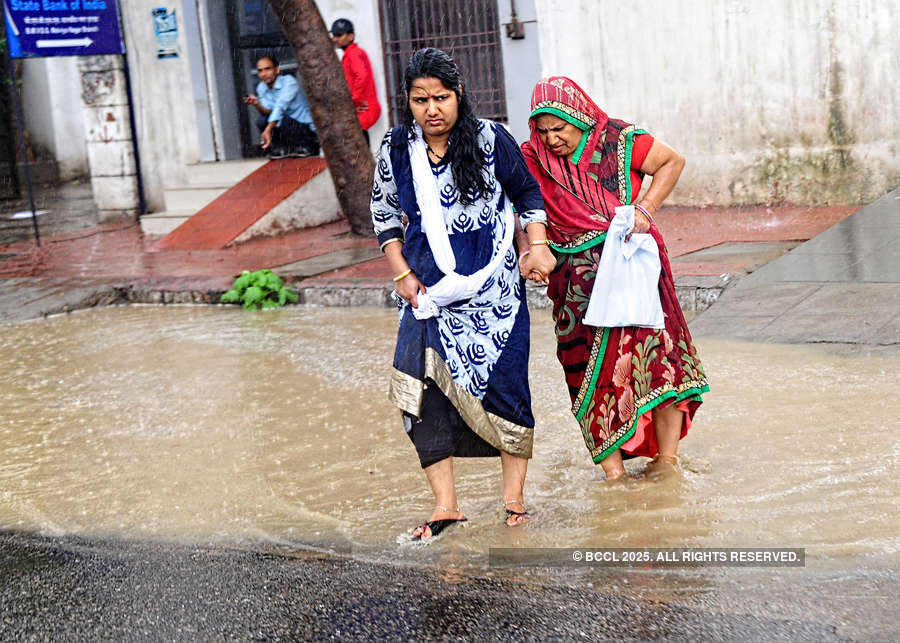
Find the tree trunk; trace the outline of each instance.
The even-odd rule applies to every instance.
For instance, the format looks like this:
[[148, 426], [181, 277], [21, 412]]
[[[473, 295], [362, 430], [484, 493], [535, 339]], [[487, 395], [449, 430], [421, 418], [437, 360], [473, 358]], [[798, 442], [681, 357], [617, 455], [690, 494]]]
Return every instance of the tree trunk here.
[[362, 133], [341, 65], [335, 52], [326, 27], [314, 0], [269, 0], [269, 4], [278, 18], [294, 52], [317, 131], [330, 171], [340, 205], [354, 233], [364, 236], [374, 236], [369, 207], [373, 181], [374, 161]]

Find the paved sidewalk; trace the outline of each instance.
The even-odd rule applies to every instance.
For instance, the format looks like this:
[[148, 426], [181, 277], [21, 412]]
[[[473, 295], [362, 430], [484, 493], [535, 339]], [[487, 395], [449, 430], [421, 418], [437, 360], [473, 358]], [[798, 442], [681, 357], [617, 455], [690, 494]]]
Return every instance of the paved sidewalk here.
[[[0, 246], [0, 324], [81, 308], [119, 303], [215, 303], [243, 269], [273, 268], [299, 289], [302, 303], [321, 305], [389, 305], [392, 272], [373, 239], [353, 237], [343, 221], [267, 239], [255, 240], [232, 248], [163, 250], [153, 246], [160, 239], [144, 236], [136, 223], [85, 226], [83, 189], [55, 190], [39, 196], [40, 207], [48, 209], [55, 222], [50, 234], [43, 234], [40, 249], [29, 236], [31, 226], [18, 223], [16, 241]], [[716, 300], [730, 283], [840, 221], [859, 208], [852, 206], [816, 207], [665, 209], [656, 218], [667, 242], [681, 302], [687, 313], [699, 313]], [[78, 206], [78, 230], [57, 232], [71, 202]], [[536, 307], [549, 305], [540, 288], [529, 288], [529, 303]]]
[[900, 187], [880, 199], [780, 258], [765, 265], [727, 291], [720, 300], [692, 324], [692, 331], [699, 335], [781, 343], [838, 343], [876, 345], [900, 345], [900, 254], [896, 251], [900, 241]]

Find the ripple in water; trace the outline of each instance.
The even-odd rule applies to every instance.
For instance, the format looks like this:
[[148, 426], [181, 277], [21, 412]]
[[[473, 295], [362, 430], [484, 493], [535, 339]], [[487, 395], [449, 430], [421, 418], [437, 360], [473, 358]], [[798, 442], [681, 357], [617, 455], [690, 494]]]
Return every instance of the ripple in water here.
[[[427, 517], [433, 502], [412, 447], [386, 394], [395, 337], [396, 313], [382, 309], [302, 308], [253, 313], [231, 308], [167, 306], [104, 309], [4, 327], [0, 399], [0, 528], [38, 532], [282, 547], [312, 547], [395, 561], [421, 561], [423, 548], [397, 547], [397, 538]], [[641, 477], [644, 459], [627, 463], [633, 477], [620, 486], [603, 485], [601, 469], [591, 464], [567, 401], [547, 312], [533, 313], [531, 380], [537, 426], [534, 457], [529, 468], [526, 498], [534, 520], [522, 530], [503, 526], [497, 460], [459, 460], [456, 464], [460, 500], [470, 522], [465, 529], [455, 527], [427, 549], [429, 559], [445, 565], [485, 565], [490, 547], [806, 547], [808, 564], [844, 564], [868, 560], [898, 567], [898, 420], [885, 401], [897, 398], [900, 351], [894, 349], [781, 346], [698, 340], [713, 387], [681, 449], [685, 471], [682, 480], [653, 484]]]

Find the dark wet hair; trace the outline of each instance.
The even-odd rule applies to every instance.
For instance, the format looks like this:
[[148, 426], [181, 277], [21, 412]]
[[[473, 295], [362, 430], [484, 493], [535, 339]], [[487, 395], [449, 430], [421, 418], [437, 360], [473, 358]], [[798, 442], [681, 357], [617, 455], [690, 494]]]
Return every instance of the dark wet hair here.
[[272, 63], [273, 67], [278, 68], [279, 66], [279, 62], [274, 54], [266, 53], [258, 56], [257, 61], [257, 65], [260, 60], [268, 58]]
[[485, 160], [478, 143], [479, 123], [467, 95], [462, 86], [460, 71], [452, 57], [442, 50], [431, 48], [422, 48], [412, 55], [405, 71], [404, 80], [407, 98], [403, 116], [403, 124], [409, 136], [414, 136], [414, 118], [409, 105], [409, 95], [413, 81], [420, 78], [437, 78], [448, 89], [456, 94], [458, 101], [458, 117], [450, 133], [446, 158], [449, 163], [462, 205], [469, 205], [480, 197], [487, 198], [491, 192], [484, 172]]

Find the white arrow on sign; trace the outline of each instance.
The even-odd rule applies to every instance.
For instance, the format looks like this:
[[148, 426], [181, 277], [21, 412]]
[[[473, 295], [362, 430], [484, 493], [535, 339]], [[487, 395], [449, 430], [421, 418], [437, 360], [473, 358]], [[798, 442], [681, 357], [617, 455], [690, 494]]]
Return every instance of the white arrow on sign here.
[[35, 45], [39, 48], [51, 48], [74, 47], [86, 47], [92, 44], [93, 41], [90, 38], [86, 37], [85, 38], [75, 39], [45, 40], [37, 40]]

